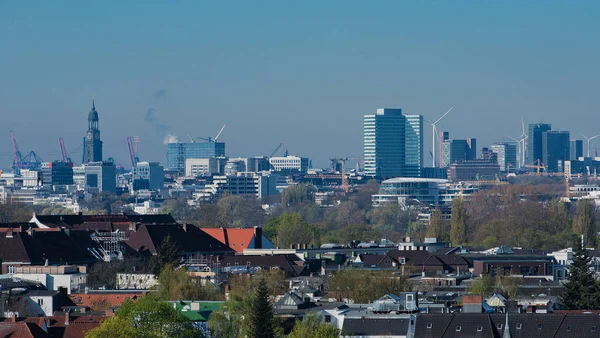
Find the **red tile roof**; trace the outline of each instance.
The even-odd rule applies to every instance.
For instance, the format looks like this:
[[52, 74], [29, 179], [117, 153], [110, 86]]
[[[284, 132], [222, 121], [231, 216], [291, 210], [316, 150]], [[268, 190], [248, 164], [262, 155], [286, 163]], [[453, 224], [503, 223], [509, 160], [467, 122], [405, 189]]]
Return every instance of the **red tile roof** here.
[[97, 308], [102, 308], [101, 310], [105, 309], [119, 306], [128, 299], [135, 301], [147, 293], [90, 293], [88, 294], [70, 294], [69, 297], [77, 306], [84, 306], [94, 310]]
[[250, 246], [255, 236], [255, 228], [242, 228], [244, 229], [236, 228], [201, 228], [201, 230], [213, 237], [237, 252], [241, 253]]
[[40, 327], [35, 324], [22, 321], [20, 322], [0, 322], [0, 337], [23, 338], [46, 337], [48, 336]]

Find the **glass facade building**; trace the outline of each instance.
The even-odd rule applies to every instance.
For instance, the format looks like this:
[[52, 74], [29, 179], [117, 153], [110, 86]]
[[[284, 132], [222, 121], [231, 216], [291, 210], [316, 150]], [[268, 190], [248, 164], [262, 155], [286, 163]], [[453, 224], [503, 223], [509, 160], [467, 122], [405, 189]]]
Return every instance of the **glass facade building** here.
[[477, 158], [476, 142], [476, 138], [470, 138], [463, 140], [447, 139], [442, 142], [442, 167], [448, 167], [458, 161], [473, 160]]
[[492, 152], [496, 154], [497, 162], [500, 167], [500, 170], [505, 172], [510, 171], [511, 168], [515, 170], [517, 169], [517, 145], [513, 143], [498, 143], [494, 144], [490, 147]]
[[225, 142], [194, 142], [192, 143], [169, 143], [167, 150], [167, 169], [171, 171], [177, 171], [181, 174], [184, 174], [185, 170], [185, 165], [186, 159], [210, 158], [225, 157]]
[[364, 169], [366, 175], [386, 179], [396, 177], [419, 177], [422, 165], [422, 153], [423, 135], [422, 131], [423, 121], [421, 115], [403, 115], [401, 109], [395, 108], [377, 109], [376, 114], [369, 114], [364, 116]]
[[537, 164], [537, 162], [543, 163], [543, 133], [551, 130], [551, 124], [536, 123], [538, 124], [529, 124], [529, 132], [527, 144], [526, 164]]
[[570, 140], [570, 149], [569, 153], [570, 157], [570, 160], [578, 160], [579, 158], [584, 156], [583, 153], [583, 140]]
[[568, 131], [547, 131], [543, 133], [542, 140], [543, 158], [542, 162], [547, 172], [563, 172], [563, 162], [570, 159], [570, 135]]

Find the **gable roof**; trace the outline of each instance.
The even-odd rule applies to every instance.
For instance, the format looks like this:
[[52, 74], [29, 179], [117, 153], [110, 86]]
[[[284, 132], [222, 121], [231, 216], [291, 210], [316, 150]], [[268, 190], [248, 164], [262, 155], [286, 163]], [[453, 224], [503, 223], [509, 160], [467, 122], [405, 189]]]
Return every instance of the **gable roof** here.
[[430, 252], [422, 250], [392, 250], [387, 254], [399, 261], [401, 258], [405, 258], [406, 264], [409, 265], [416, 265], [439, 266], [443, 266], [443, 263], [432, 255]]
[[95, 311], [95, 308], [102, 307], [103, 309], [117, 307], [127, 300], [135, 301], [147, 294], [146, 292], [142, 293], [134, 293], [130, 292], [126, 293], [120, 292], [103, 292], [99, 293], [76, 294], [74, 293], [68, 296], [73, 303], [78, 306], [84, 306]]
[[190, 225], [182, 225], [172, 224], [164, 225], [144, 224], [136, 231], [130, 235], [127, 244], [135, 250], [139, 252], [146, 251], [152, 255], [156, 255], [158, 249], [164, 238], [170, 235], [180, 249], [187, 253], [226, 253], [233, 252], [230, 248], [194, 226]]
[[268, 270], [275, 267], [284, 271], [288, 277], [296, 277], [300, 275], [304, 272], [304, 266], [298, 265], [297, 261], [298, 257], [295, 255], [273, 255], [257, 256], [251, 255], [253, 256], [229, 256], [223, 257], [220, 263], [223, 268], [234, 266], [238, 266], [259, 267], [264, 270]]
[[35, 323], [22, 321], [18, 322], [0, 322], [0, 336], [3, 337], [20, 338], [49, 337], [49, 335], [44, 331]]
[[344, 320], [341, 335], [344, 336], [406, 336], [408, 333], [410, 319], [406, 318], [393, 319], [389, 318], [384, 319], [364, 318], [346, 318]]
[[491, 321], [487, 314], [478, 314], [464, 313], [462, 314], [453, 316], [451, 321], [448, 325], [442, 337], [446, 338], [457, 337], [455, 338], [470, 337], [477, 337], [486, 338], [495, 336], [495, 330], [493, 329]]
[[417, 319], [415, 325], [415, 337], [430, 338], [437, 338], [442, 336], [452, 319], [453, 315], [449, 314], [430, 314], [424, 313], [417, 315]]
[[397, 259], [387, 254], [383, 255], [367, 254], [360, 254], [359, 257], [362, 262], [364, 266], [371, 266], [391, 268], [395, 268], [395, 262], [397, 265]]
[[244, 249], [249, 248], [251, 244], [255, 237], [255, 228], [201, 228], [202, 231], [208, 234], [222, 243], [228, 246], [232, 249], [239, 253], [242, 253]]

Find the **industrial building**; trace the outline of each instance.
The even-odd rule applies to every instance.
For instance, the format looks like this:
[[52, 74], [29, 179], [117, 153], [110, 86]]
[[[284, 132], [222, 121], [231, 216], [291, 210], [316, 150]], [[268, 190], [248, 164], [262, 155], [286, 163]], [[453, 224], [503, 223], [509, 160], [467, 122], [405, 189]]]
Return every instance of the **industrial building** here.
[[422, 149], [423, 145], [423, 119], [421, 115], [404, 115], [400, 108], [380, 108], [373, 114], [364, 115], [364, 169], [365, 175], [386, 179], [396, 177], [420, 177], [423, 165]]

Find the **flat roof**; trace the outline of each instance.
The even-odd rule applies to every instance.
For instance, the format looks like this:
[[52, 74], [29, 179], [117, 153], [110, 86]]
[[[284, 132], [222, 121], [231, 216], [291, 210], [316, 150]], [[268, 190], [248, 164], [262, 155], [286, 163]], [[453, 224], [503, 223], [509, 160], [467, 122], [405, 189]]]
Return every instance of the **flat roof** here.
[[381, 183], [447, 183], [451, 181], [444, 179], [424, 178], [404, 177], [395, 177], [397, 178], [392, 178], [384, 181]]

